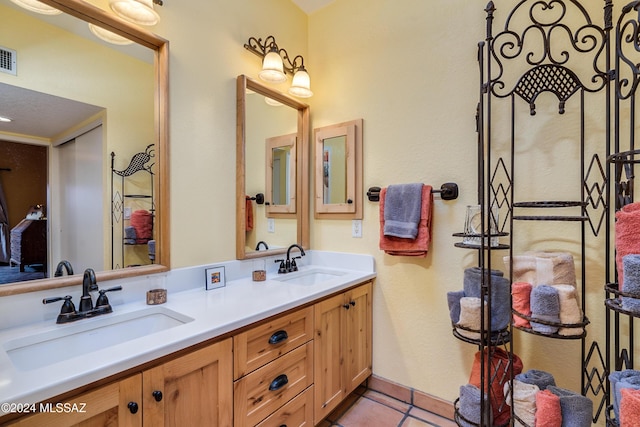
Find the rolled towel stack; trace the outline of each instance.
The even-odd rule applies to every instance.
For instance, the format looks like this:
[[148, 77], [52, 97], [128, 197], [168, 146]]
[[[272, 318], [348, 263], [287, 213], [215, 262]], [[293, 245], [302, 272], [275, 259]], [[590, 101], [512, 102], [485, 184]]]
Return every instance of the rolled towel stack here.
[[592, 427], [592, 419], [593, 405], [592, 401], [588, 398], [572, 391], [554, 386], [550, 386], [546, 389], [559, 397], [562, 417], [562, 427]]
[[[577, 291], [575, 287], [571, 285], [554, 285], [553, 288], [555, 288], [558, 292], [560, 308], [559, 319], [560, 317], [560, 323], [567, 324], [580, 324], [583, 320], [583, 315], [577, 297]], [[567, 336], [581, 335], [584, 331], [583, 327], [576, 327], [572, 328], [562, 327], [558, 329], [558, 335]]]
[[629, 370], [617, 371], [612, 372], [609, 376], [609, 380], [611, 384], [611, 391], [613, 394], [613, 402], [615, 418], [620, 421], [621, 393], [622, 389], [629, 389], [640, 390], [640, 371], [628, 369]]
[[536, 406], [535, 427], [562, 427], [562, 412], [560, 402], [560, 398], [549, 390], [543, 390], [536, 394]]
[[146, 243], [153, 238], [153, 216], [149, 211], [145, 210], [137, 210], [132, 213], [130, 219], [130, 224], [135, 228], [137, 239], [137, 243]]
[[[514, 420], [514, 426], [520, 427], [531, 427], [535, 425], [536, 407], [536, 394], [541, 391], [537, 385], [525, 383], [514, 378], [513, 385], [514, 392], [513, 395], [514, 414], [518, 417]], [[506, 382], [504, 389], [504, 394], [507, 402], [511, 402], [510, 383]]]
[[[512, 299], [512, 305], [514, 310], [524, 315], [531, 316], [530, 297], [532, 289], [532, 284], [527, 282], [514, 282], [511, 287]], [[531, 328], [530, 321], [514, 314], [513, 319], [515, 327]]]
[[[511, 317], [510, 294], [510, 283], [508, 279], [504, 277], [504, 273], [498, 270], [490, 270], [489, 275], [485, 269], [485, 281], [487, 284], [490, 276], [491, 283], [491, 330], [500, 330], [507, 327]], [[465, 297], [482, 297], [482, 273], [483, 269], [479, 267], [465, 268], [463, 286]]]
[[[514, 282], [524, 282], [531, 283], [533, 287], [542, 284], [550, 285], [555, 284], [567, 284], [576, 285], [575, 266], [573, 257], [570, 253], [560, 252], [531, 251], [513, 257], [513, 269], [512, 278]], [[508, 273], [511, 267], [511, 258], [507, 255], [503, 260]]]
[[623, 272], [622, 291], [634, 295], [638, 295], [638, 298], [626, 297], [622, 297], [622, 308], [625, 310], [630, 311], [636, 314], [640, 314], [640, 254], [630, 254], [622, 257]]
[[511, 379], [511, 372], [514, 376], [521, 373], [523, 368], [522, 360], [516, 354], [512, 354], [512, 359], [506, 351], [498, 347], [485, 347], [482, 352], [478, 351], [475, 355], [474, 363], [472, 367], [469, 383], [477, 387], [481, 387], [481, 359], [483, 356], [485, 363], [489, 363], [490, 372], [485, 372], [485, 380], [487, 375], [492, 378], [491, 385], [491, 389], [484, 390], [489, 396], [493, 417], [493, 425], [499, 426], [508, 424], [511, 410], [504, 397], [504, 385]]
[[615, 234], [616, 260], [618, 276], [618, 282], [620, 286], [624, 283], [623, 258], [629, 254], [640, 254], [640, 233], [637, 232], [640, 228], [640, 201], [626, 205], [616, 213]]
[[486, 304], [483, 306], [480, 298], [470, 297], [464, 297], [460, 299], [460, 315], [457, 323], [458, 325], [478, 332], [473, 332], [458, 328], [457, 330], [460, 335], [473, 340], [480, 340], [481, 336], [481, 313], [484, 312], [485, 325], [488, 320], [488, 308]]
[[623, 389], [621, 392], [620, 414], [619, 425], [623, 427], [640, 427], [640, 390], [628, 389]]
[[556, 384], [553, 375], [547, 372], [540, 370], [531, 369], [527, 371], [522, 373], [515, 376], [515, 379], [524, 383], [537, 385], [540, 390], [546, 390], [550, 386], [555, 386]]
[[[559, 323], [560, 321], [560, 304], [558, 291], [554, 287], [545, 285], [540, 285], [533, 288], [531, 294], [531, 304], [532, 318], [545, 321]], [[542, 334], [553, 334], [558, 332], [559, 327], [543, 324], [538, 322], [530, 321], [533, 330]]]
[[[460, 386], [460, 395], [458, 412], [464, 419], [459, 420], [460, 422], [460, 426], [467, 427], [474, 427], [481, 424], [481, 392], [478, 387], [470, 384]], [[485, 425], [491, 425], [491, 422], [485, 422]]]

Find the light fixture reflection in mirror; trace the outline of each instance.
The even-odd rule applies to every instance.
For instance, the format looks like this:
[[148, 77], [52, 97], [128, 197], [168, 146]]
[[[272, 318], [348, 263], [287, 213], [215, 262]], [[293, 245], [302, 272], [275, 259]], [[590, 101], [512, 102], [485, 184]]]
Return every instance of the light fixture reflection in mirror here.
[[46, 15], [58, 15], [62, 13], [61, 11], [57, 9], [47, 5], [37, 0], [11, 0], [12, 2], [21, 7], [32, 12], [38, 13]]
[[[156, 238], [158, 243], [156, 249], [156, 264], [139, 267], [107, 271], [101, 266], [96, 266], [97, 277], [98, 281], [144, 275], [167, 271], [170, 264], [168, 240], [168, 160], [166, 154], [168, 150], [167, 116], [168, 110], [168, 44], [165, 40], [139, 28], [125, 23], [116, 18], [112, 14], [81, 0], [46, 0], [42, 2], [69, 13], [51, 18], [51, 20], [69, 21], [69, 15], [78, 18], [102, 23], [108, 28], [119, 34], [127, 34], [136, 41], [155, 56], [155, 66], [150, 74], [149, 85], [152, 89], [150, 99], [155, 101], [155, 107], [151, 106], [151, 140], [144, 143], [155, 143], [156, 147], [157, 180], [154, 184], [154, 191], [157, 195], [156, 204]], [[0, 285], [0, 296], [9, 295], [73, 285], [82, 283], [82, 275], [77, 275], [58, 278]], [[43, 66], [38, 68], [40, 72], [39, 79], [55, 78], [56, 71]], [[118, 111], [111, 109], [108, 113], [110, 117], [110, 123], [117, 123]], [[87, 31], [81, 36], [91, 40], [96, 39]], [[7, 0], [2, 0], [0, 7], [9, 8]], [[30, 73], [17, 76], [21, 80], [29, 77]], [[56, 85], [52, 83], [46, 86], [54, 92]], [[114, 128], [109, 133], [119, 134], [118, 130]], [[104, 195], [108, 195], [108, 188], [103, 188]], [[78, 59], [69, 58], [71, 65]], [[24, 81], [21, 85], [28, 86], [30, 82]], [[109, 164], [105, 162], [104, 166], [108, 171]], [[0, 82], [6, 81], [0, 74]], [[60, 261], [51, 259], [50, 264]], [[137, 147], [132, 147], [132, 152], [137, 151]], [[78, 271], [79, 267], [74, 265], [74, 270]], [[133, 46], [124, 49], [134, 50]], [[3, 12], [0, 16], [9, 14]], [[58, 201], [53, 199], [54, 205]], [[104, 216], [108, 219], [108, 212]]]
[[[309, 171], [308, 167], [309, 151], [309, 107], [286, 95], [268, 88], [262, 84], [245, 76], [239, 76], [237, 80], [237, 121], [237, 188], [236, 255], [238, 259], [252, 258], [284, 253], [289, 245], [296, 242], [308, 248], [308, 195]], [[265, 204], [247, 203], [247, 195], [265, 193]], [[265, 97], [281, 104], [282, 108], [273, 108], [265, 103]], [[274, 156], [280, 164], [279, 172], [274, 172], [271, 167]], [[255, 250], [259, 241], [264, 241], [270, 249]], [[271, 181], [276, 182], [276, 200], [272, 203], [274, 186]], [[253, 226], [250, 230], [246, 227], [251, 219]], [[271, 147], [267, 144], [269, 140], [274, 141]]]

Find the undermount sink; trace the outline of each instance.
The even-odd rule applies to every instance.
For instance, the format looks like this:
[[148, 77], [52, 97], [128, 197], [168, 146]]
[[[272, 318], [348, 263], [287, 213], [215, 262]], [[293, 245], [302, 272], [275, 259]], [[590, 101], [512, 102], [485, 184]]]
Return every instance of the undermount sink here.
[[46, 366], [74, 357], [92, 352], [191, 322], [195, 319], [163, 307], [152, 307], [137, 311], [84, 320], [72, 325], [64, 325], [55, 330], [39, 333], [9, 341], [4, 344], [4, 348], [13, 364], [19, 369], [26, 371]]
[[275, 280], [288, 283], [302, 285], [314, 285], [338, 278], [346, 273], [341, 271], [321, 269], [314, 269], [312, 270], [286, 274], [273, 279]]

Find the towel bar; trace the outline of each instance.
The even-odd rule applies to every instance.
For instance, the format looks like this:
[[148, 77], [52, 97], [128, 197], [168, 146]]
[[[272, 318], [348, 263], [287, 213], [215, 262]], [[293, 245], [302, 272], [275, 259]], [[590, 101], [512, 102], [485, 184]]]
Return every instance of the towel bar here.
[[264, 194], [262, 193], [257, 193], [255, 197], [248, 197], [248, 199], [253, 201], [255, 200], [257, 204], [263, 204], [265, 203]]
[[[442, 200], [452, 200], [457, 199], [459, 194], [458, 185], [455, 183], [444, 183], [439, 190], [435, 189], [432, 189], [432, 193], [440, 193]], [[366, 194], [370, 202], [378, 202], [380, 199], [380, 195], [381, 187], [370, 187]]]

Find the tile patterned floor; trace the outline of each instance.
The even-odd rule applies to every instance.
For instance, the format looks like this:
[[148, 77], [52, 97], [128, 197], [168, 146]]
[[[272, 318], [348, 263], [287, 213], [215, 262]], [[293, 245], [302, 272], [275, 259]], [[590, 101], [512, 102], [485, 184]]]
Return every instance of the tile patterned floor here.
[[456, 423], [450, 420], [400, 401], [381, 393], [361, 387], [352, 394], [331, 414], [318, 426], [321, 427], [422, 427], [457, 427]]

